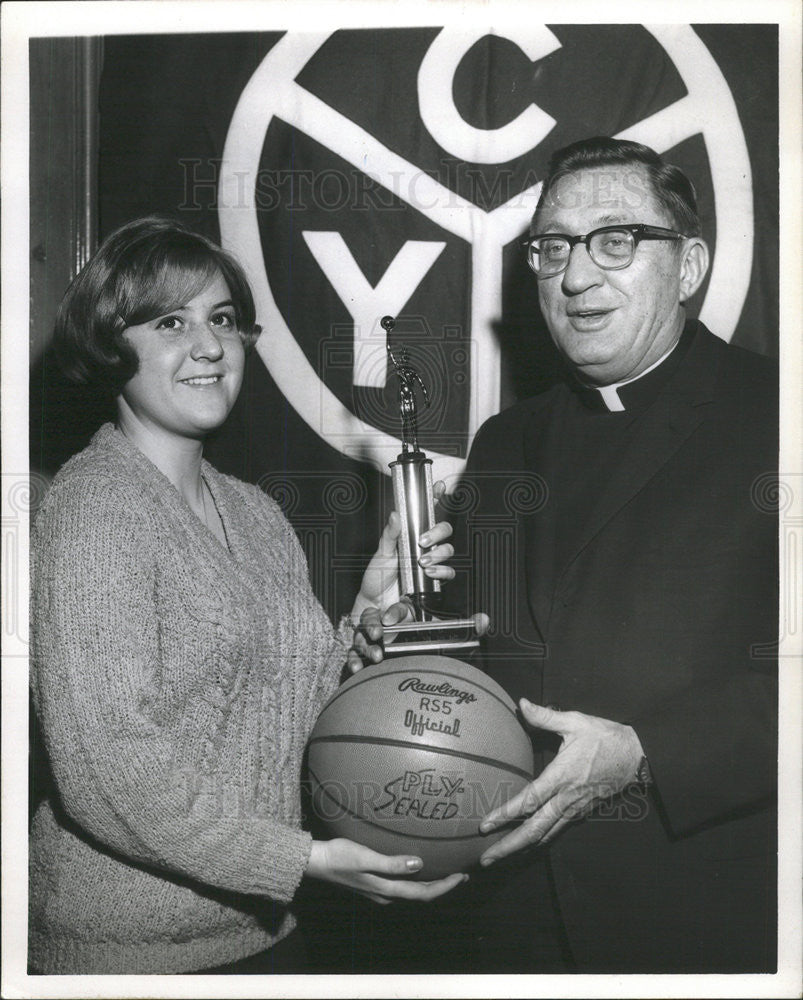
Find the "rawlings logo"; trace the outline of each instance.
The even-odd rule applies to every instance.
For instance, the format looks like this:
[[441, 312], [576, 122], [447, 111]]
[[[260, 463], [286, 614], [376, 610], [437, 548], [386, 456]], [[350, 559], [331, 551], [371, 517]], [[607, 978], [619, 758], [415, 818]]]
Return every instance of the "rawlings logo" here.
[[399, 692], [412, 691], [417, 694], [434, 695], [450, 699], [457, 699], [457, 705], [476, 702], [476, 696], [467, 691], [454, 688], [448, 682], [436, 683], [427, 683], [416, 677], [409, 677], [402, 681], [398, 687]]

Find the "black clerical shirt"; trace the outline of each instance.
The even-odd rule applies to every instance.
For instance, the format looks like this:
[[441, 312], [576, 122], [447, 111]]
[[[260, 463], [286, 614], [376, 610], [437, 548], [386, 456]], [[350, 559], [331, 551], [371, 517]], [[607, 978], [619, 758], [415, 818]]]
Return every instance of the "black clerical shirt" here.
[[640, 377], [617, 387], [615, 395], [624, 409], [611, 411], [602, 391], [574, 382], [572, 394], [564, 399], [552, 415], [552, 431], [546, 457], [545, 479], [549, 490], [549, 502], [555, 509], [554, 570], [553, 579], [558, 579], [561, 570], [571, 556], [576, 540], [595, 510], [594, 497], [601, 494], [611, 470], [615, 466], [637, 432], [642, 418], [679, 366], [693, 338], [693, 326], [689, 324], [674, 348], [661, 363]]

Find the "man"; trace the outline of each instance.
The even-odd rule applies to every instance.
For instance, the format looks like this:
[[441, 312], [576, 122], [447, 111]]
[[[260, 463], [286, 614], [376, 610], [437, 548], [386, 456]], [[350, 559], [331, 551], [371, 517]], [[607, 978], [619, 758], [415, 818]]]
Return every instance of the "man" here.
[[[461, 954], [479, 971], [678, 972], [759, 972], [775, 968], [776, 750], [776, 680], [771, 656], [777, 633], [777, 524], [756, 499], [762, 477], [777, 470], [777, 379], [772, 362], [726, 344], [685, 314], [684, 303], [701, 287], [709, 262], [690, 183], [681, 172], [639, 144], [597, 137], [556, 152], [535, 213], [527, 248], [545, 322], [567, 369], [567, 381], [490, 419], [477, 434], [465, 471], [479, 502], [459, 532], [472, 555], [476, 589], [465, 606], [479, 606], [479, 593], [502, 589], [508, 596], [493, 609], [509, 619], [485, 639], [484, 667], [519, 702], [544, 767], [524, 792], [485, 818], [483, 831], [505, 825], [506, 837], [489, 847], [451, 925]], [[538, 483], [541, 501], [515, 507], [515, 482]], [[498, 558], [506, 546], [486, 544], [494, 530], [512, 537], [509, 560]]]

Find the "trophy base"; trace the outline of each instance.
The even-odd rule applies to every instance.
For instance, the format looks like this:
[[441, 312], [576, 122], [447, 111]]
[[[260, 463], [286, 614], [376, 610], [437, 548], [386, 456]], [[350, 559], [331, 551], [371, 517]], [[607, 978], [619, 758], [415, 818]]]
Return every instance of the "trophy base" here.
[[474, 619], [441, 620], [406, 622], [398, 625], [385, 627], [384, 653], [386, 658], [394, 656], [421, 653], [427, 653], [448, 655], [480, 647]]

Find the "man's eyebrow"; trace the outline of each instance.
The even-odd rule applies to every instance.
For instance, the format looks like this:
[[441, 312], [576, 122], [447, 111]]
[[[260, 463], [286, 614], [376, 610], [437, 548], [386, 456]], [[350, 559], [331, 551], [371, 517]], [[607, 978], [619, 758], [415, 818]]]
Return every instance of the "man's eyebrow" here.
[[596, 219], [597, 226], [606, 226], [612, 224], [624, 223], [624, 217], [620, 214], [607, 214]]
[[[608, 225], [627, 224], [624, 214], [613, 214], [609, 213], [598, 217], [589, 226], [588, 232]], [[560, 222], [556, 223], [551, 223], [545, 228], [540, 228], [530, 235], [543, 235], [556, 234], [566, 232], [566, 229], [562, 227]]]

